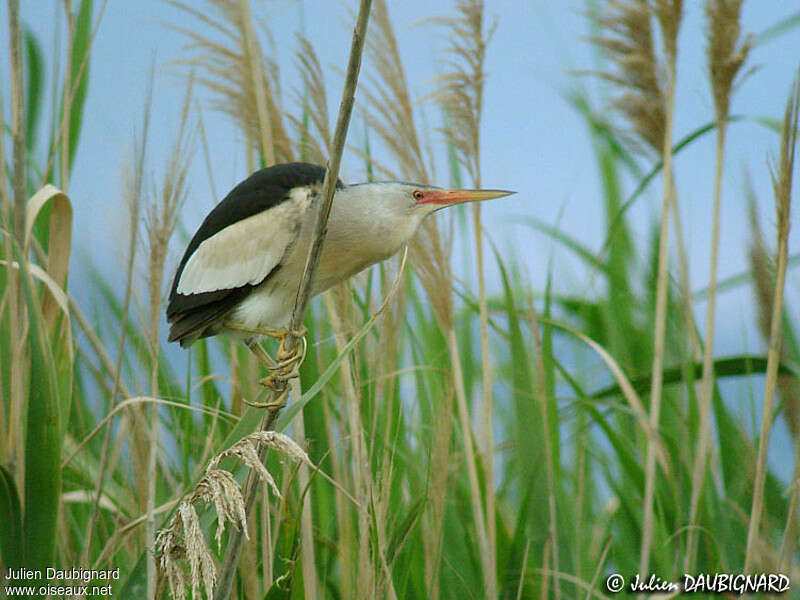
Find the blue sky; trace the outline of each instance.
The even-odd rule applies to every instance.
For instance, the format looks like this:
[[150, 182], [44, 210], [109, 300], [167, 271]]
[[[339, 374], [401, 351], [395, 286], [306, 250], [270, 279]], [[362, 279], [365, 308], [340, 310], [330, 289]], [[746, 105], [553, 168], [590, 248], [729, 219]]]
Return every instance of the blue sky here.
[[[573, 71], [597, 68], [599, 60], [585, 38], [589, 31], [581, 2], [487, 0], [486, 19], [497, 23], [486, 57], [487, 75], [481, 149], [484, 186], [517, 190], [516, 196], [485, 205], [486, 229], [506, 257], [515, 257], [525, 277], [541, 289], [552, 257], [555, 289], [590, 294], [602, 283], [588, 275], [567, 251], [517, 221], [529, 215], [558, 227], [594, 250], [603, 244], [603, 204], [595, 161], [585, 124], [565, 98], [575, 84], [588, 87], [598, 109], [609, 101], [597, 79], [576, 76]], [[186, 38], [167, 26], [189, 24], [182, 12], [159, 0], [107, 3], [92, 51], [90, 86], [83, 129], [69, 192], [75, 208], [74, 278], [85, 278], [88, 259], [118, 284], [126, 226], [122, 201], [122, 174], [140, 127], [151, 65], [155, 65], [155, 92], [146, 172], [158, 181], [176, 133], [187, 70], [174, 62], [187, 57]], [[341, 90], [341, 68], [346, 62], [355, 1], [253, 1], [253, 12], [266, 23], [272, 38], [266, 49], [280, 65], [285, 108], [291, 109], [291, 90], [300, 86], [294, 69], [295, 32], [302, 28], [313, 41], [325, 69], [332, 116]], [[751, 177], [758, 195], [762, 226], [770, 235], [775, 221], [766, 158], [777, 153], [779, 137], [762, 126], [746, 120], [730, 127], [723, 195], [720, 278], [746, 270], [749, 230], [743, 184], [746, 172]], [[707, 283], [714, 146], [713, 134], [693, 144], [677, 158], [675, 168], [694, 289]], [[206, 93], [197, 95], [212, 156], [213, 172], [209, 174], [199, 151], [192, 165], [190, 193], [184, 212], [184, 227], [192, 232], [214, 202], [209, 177], [221, 196], [245, 175], [239, 135], [228, 118], [210, 109]], [[432, 90], [446, 40], [442, 29], [424, 20], [452, 13], [452, 3], [409, 0], [389, 4], [410, 87], [418, 100]], [[752, 117], [780, 118], [800, 54], [798, 29], [753, 49], [748, 64], [757, 68], [734, 95], [731, 112]], [[679, 84], [675, 136], [677, 140], [711, 119], [712, 105], [706, 75], [704, 17], [700, 2], [687, 2], [680, 42]], [[720, 297], [718, 354], [763, 348], [755, 327], [749, 289]], [[22, 21], [37, 34], [52, 67], [53, 35], [57, 23], [64, 26], [61, 1], [22, 2]], [[743, 30], [758, 34], [792, 13], [791, 3], [751, 1], [744, 4]], [[639, 246], [644, 247], [659, 209], [660, 184], [657, 180], [629, 213]], [[429, 103], [420, 102], [418, 124], [434, 144], [438, 143], [439, 112]], [[351, 152], [345, 157], [341, 178], [352, 183], [364, 179], [360, 160]], [[0, 47], [0, 76], [7, 113], [8, 47]], [[348, 142], [358, 146], [364, 128], [357, 109]], [[789, 252], [800, 250], [797, 205]], [[786, 297], [798, 299], [798, 275], [791, 274]], [[438, 184], [449, 185], [443, 160], [437, 164]], [[79, 299], [91, 302], [91, 291], [84, 286], [74, 286]], [[170, 268], [176, 264], [183, 249], [176, 246], [169, 258]], [[4, 2], [0, 16], [4, 31], [8, 20]], [[644, 171], [652, 164], [652, 157], [640, 157]], [[698, 304], [698, 322], [702, 323], [704, 304]], [[789, 305], [797, 321], [797, 301]], [[496, 273], [491, 272], [490, 285], [497, 285]], [[361, 76], [370, 76], [368, 62]]]

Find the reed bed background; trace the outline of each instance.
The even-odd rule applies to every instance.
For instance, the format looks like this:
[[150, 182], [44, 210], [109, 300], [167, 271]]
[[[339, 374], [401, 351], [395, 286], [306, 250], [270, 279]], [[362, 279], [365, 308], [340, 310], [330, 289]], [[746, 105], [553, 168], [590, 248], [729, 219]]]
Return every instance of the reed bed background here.
[[[790, 89], [771, 92], [787, 98], [785, 114], [760, 121], [776, 155], [746, 169], [769, 170], [774, 189], [724, 188], [728, 130], [756, 119], [731, 112], [737, 86], [747, 84], [759, 41], [741, 20], [739, 0], [705, 1], [706, 38], [687, 42], [707, 47], [708, 115], [693, 131], [675, 131], [675, 105], [694, 100], [678, 94], [681, 22], [687, 9], [679, 0], [588, 2], [586, 17], [597, 59], [577, 74], [569, 100], [586, 122], [602, 184], [592, 199], [606, 210], [599, 252], [550, 225], [530, 219], [532, 230], [569, 251], [593, 280], [592, 293], [563, 293], [552, 286], [556, 266], [543, 256], [548, 282], [541, 290], [526, 282], [519, 258], [499, 251], [477, 205], [426, 223], [409, 250], [406, 269], [397, 256], [327, 293], [309, 306], [307, 356], [291, 401], [271, 434], [236, 443], [256, 428], [262, 412], [244, 403], [259, 396], [259, 368], [245, 347], [223, 338], [196, 342], [185, 370], [176, 368], [162, 326], [166, 283], [187, 238], [180, 211], [190, 202], [189, 169], [194, 161], [214, 170], [203, 124], [225, 117], [241, 136], [242, 176], [264, 165], [295, 160], [325, 163], [334, 144], [327, 98], [340, 95], [328, 87], [313, 39], [298, 31], [295, 60], [279, 64], [270, 53], [269, 28], [249, 1], [170, 2], [183, 16], [164, 31], [186, 39], [186, 51], [169, 62], [186, 90], [166, 166], [155, 165], [149, 157], [151, 102], [145, 103], [116, 203], [130, 224], [117, 280], [95, 273], [86, 282], [69, 278], [73, 206], [84, 200], [68, 195], [93, 62], [105, 59], [91, 51], [105, 5], [65, 0], [58, 32], [34, 31], [20, 24], [17, 1], [8, 1], [9, 83], [0, 93], [0, 195], [3, 223], [0, 323], [0, 567], [120, 569], [118, 598], [209, 596], [233, 531], [243, 526], [247, 539], [233, 577], [233, 598], [605, 598], [607, 574], [650, 574], [676, 582], [684, 572], [783, 572], [800, 586], [798, 491], [800, 472], [800, 351], [796, 305], [785, 277], [798, 258], [788, 246], [792, 212], [800, 75]], [[450, 41], [437, 78], [421, 98], [407, 77], [387, 1], [373, 0], [357, 109], [365, 135], [351, 135], [346, 151], [368, 179], [397, 179], [466, 187], [481, 187], [484, 89], [493, 82], [484, 67], [494, 25], [480, 0], [458, 0], [446, 16], [423, 24]], [[715, 347], [717, 294], [732, 287], [752, 288], [765, 352], [733, 356]], [[719, 281], [721, 211], [729, 197], [748, 197], [751, 208], [750, 271]], [[682, 152], [704, 136], [716, 136], [716, 160], [706, 166], [714, 196], [687, 204], [677, 183]], [[712, 213], [709, 257], [690, 254], [684, 219], [695, 211]], [[794, 448], [789, 479], [767, 458], [772, 430], [787, 427]], [[627, 209], [646, 192], [658, 196], [660, 207], [648, 232], [634, 232]], [[255, 509], [243, 520], [240, 486], [251, 469], [261, 474]], [[41, 42], [66, 32], [56, 64], [45, 68]], [[800, 18], [794, 13], [766, 33], [795, 36]], [[302, 89], [281, 90], [281, 71], [297, 70]], [[692, 291], [690, 271], [708, 272], [704, 291]], [[270, 443], [265, 471], [257, 467], [257, 441]], [[757, 206], [774, 202], [774, 219], [760, 224]], [[89, 303], [74, 300], [73, 287], [91, 288]], [[594, 97], [585, 82], [600, 79], [605, 97]], [[500, 273], [497, 290], [486, 284], [488, 271]]]

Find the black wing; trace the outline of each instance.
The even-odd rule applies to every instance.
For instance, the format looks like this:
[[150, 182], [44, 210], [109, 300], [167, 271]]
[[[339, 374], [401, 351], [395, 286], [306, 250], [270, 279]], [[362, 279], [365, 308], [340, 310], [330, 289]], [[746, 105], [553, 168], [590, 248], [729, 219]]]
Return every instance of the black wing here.
[[[235, 187], [208, 215], [191, 240], [181, 260], [172, 283], [167, 310], [167, 320], [171, 325], [168, 341], [180, 341], [182, 346], [190, 345], [197, 338], [216, 334], [213, 325], [240, 302], [259, 284], [280, 268], [279, 263], [267, 273], [261, 281], [228, 288], [198, 293], [179, 293], [178, 288], [187, 263], [200, 245], [233, 224], [277, 207], [289, 197], [292, 188], [322, 184], [326, 168], [306, 163], [288, 163], [265, 168], [254, 173]], [[337, 187], [343, 185], [338, 180]]]

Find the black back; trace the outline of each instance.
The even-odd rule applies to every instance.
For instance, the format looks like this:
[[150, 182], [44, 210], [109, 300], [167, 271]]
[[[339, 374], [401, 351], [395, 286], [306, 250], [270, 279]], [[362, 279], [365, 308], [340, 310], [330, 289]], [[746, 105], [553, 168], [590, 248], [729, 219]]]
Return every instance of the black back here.
[[[318, 185], [323, 182], [326, 168], [318, 165], [297, 162], [276, 165], [259, 170], [233, 188], [229, 194], [213, 208], [192, 238], [181, 260], [172, 283], [167, 310], [167, 320], [173, 324], [168, 341], [180, 340], [183, 346], [184, 337], [189, 344], [197, 337], [217, 333], [212, 331], [203, 331], [214, 321], [229, 311], [255, 287], [248, 285], [237, 288], [187, 295], [177, 293], [178, 282], [188, 260], [202, 242], [232, 224], [274, 207], [287, 199], [290, 191], [296, 187]], [[341, 181], [337, 181], [337, 189], [342, 187]]]

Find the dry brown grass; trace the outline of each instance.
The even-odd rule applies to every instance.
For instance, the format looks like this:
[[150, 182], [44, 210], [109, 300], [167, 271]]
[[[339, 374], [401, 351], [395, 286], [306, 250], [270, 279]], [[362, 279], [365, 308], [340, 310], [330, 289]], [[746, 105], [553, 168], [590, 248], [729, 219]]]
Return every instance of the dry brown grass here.
[[702, 374], [699, 399], [700, 409], [700, 427], [694, 459], [687, 539], [687, 551], [684, 566], [687, 572], [693, 572], [698, 533], [696, 525], [698, 505], [706, 474], [706, 456], [711, 430], [710, 417], [714, 380], [713, 364], [717, 285], [717, 273], [720, 231], [720, 219], [724, 154], [731, 93], [734, 80], [746, 57], [749, 49], [749, 42], [740, 40], [740, 0], [710, 0], [705, 4], [708, 23], [708, 64], [717, 125], [717, 138], [712, 216], [711, 244]]
[[291, 142], [284, 125], [277, 93], [277, 65], [265, 56], [257, 39], [249, 1], [206, 0], [201, 7], [178, 1], [169, 0], [170, 3], [184, 11], [189, 18], [210, 26], [218, 35], [218, 39], [198, 34], [192, 27], [170, 25], [191, 40], [188, 49], [192, 56], [182, 63], [198, 67], [197, 83], [212, 92], [214, 108], [230, 117], [244, 134], [252, 151], [262, 153], [266, 163], [289, 162], [294, 158]]
[[[777, 164], [771, 167], [777, 228], [775, 290], [772, 302], [768, 358], [756, 470], [753, 487], [753, 499], [749, 523], [744, 565], [744, 571], [749, 572], [755, 567], [759, 552], [766, 472], [766, 462], [772, 425], [782, 343], [783, 329], [782, 315], [787, 263], [792, 186], [800, 113], [800, 70], [795, 77], [786, 107], [782, 130], [780, 154]], [[793, 484], [790, 504], [794, 510], [797, 500], [797, 486]], [[794, 525], [790, 520], [787, 528]], [[793, 518], [793, 509], [789, 516]]]
[[412, 182], [431, 183], [415, 121], [414, 106], [410, 95], [404, 68], [385, 0], [375, 0], [372, 13], [372, 24], [367, 41], [367, 54], [376, 75], [368, 78], [369, 86], [362, 89], [365, 99], [363, 109], [368, 126], [389, 149], [399, 168], [399, 173], [392, 173], [386, 166], [378, 166], [378, 170], [392, 178], [406, 177]]
[[[303, 160], [319, 164], [323, 164], [330, 151], [332, 142], [327, 105], [327, 97], [322, 66], [310, 40], [304, 36], [298, 34], [297, 38], [299, 46], [296, 55], [296, 61], [303, 83], [304, 93], [295, 92], [296, 104], [303, 107], [303, 116], [299, 118], [289, 115], [298, 133], [298, 153]], [[302, 120], [307, 117], [310, 122], [308, 128]]]
[[[485, 74], [484, 65], [486, 48], [493, 29], [485, 30], [483, 1], [479, 0], [465, 0], [458, 3], [453, 18], [441, 20], [442, 25], [448, 28], [449, 45], [446, 71], [440, 77], [440, 89], [436, 95], [447, 116], [446, 136], [458, 159], [469, 175], [474, 188], [481, 188], [480, 132]], [[477, 440], [486, 479], [492, 482], [495, 473], [493, 419], [494, 410], [492, 361], [489, 347], [488, 316], [484, 270], [483, 235], [480, 203], [473, 203], [472, 208], [478, 288], [481, 352], [482, 400]], [[494, 565], [497, 557], [496, 538], [496, 494], [493, 486], [487, 486], [482, 509], [485, 511], [485, 534], [479, 534], [486, 544], [482, 558], [485, 592], [488, 597], [496, 597], [498, 585]], [[466, 432], [465, 411], [459, 394], [458, 397], [462, 426]], [[557, 539], [554, 510], [551, 516], [552, 536]], [[553, 568], [558, 571], [558, 552], [553, 554]], [[476, 519], [476, 527], [481, 528], [480, 519]], [[465, 436], [465, 444], [473, 444]], [[561, 593], [556, 586], [556, 598]], [[555, 503], [551, 494], [551, 507]]]
[[706, 6], [708, 29], [708, 52], [710, 77], [716, 115], [718, 122], [724, 121], [729, 114], [730, 96], [736, 79], [748, 55], [752, 45], [752, 40], [749, 36], [742, 38], [740, 16], [742, 0], [708, 0]]
[[[757, 214], [754, 195], [751, 190], [748, 201], [749, 205], [751, 236], [749, 251], [750, 269], [756, 306], [758, 311], [757, 321], [759, 330], [763, 339], [768, 342], [771, 328], [771, 314], [775, 289], [775, 267], [774, 260], [769, 256], [763, 232]], [[800, 382], [796, 376], [789, 374], [778, 374], [778, 387], [783, 404], [785, 416], [788, 420], [790, 431], [796, 440], [800, 432]], [[790, 360], [787, 348], [782, 347], [782, 360]]]
[[[305, 451], [286, 435], [270, 431], [252, 433], [212, 459], [206, 467], [205, 474], [188, 498], [182, 501], [165, 529], [159, 531], [155, 543], [161, 573], [165, 577], [174, 598], [185, 598], [186, 587], [191, 587], [193, 596], [199, 595], [201, 584], [209, 598], [214, 591], [217, 580], [216, 565], [201, 528], [195, 505], [202, 503], [214, 505], [218, 521], [216, 540], [219, 547], [228, 524], [247, 535], [247, 518], [245, 512], [245, 501], [242, 490], [231, 472], [220, 467], [221, 463], [226, 457], [237, 457], [280, 499], [281, 494], [272, 475], [265, 467], [259, 453], [259, 446], [264, 445], [293, 460], [308, 465], [312, 465]], [[189, 578], [185, 574], [184, 565], [187, 561], [189, 566]]]
[[[192, 81], [190, 77], [183, 106], [177, 138], [168, 159], [168, 164], [161, 187], [154, 196], [147, 210], [145, 222], [148, 253], [146, 268], [149, 306], [147, 327], [150, 362], [150, 393], [154, 398], [159, 396], [159, 363], [162, 292], [164, 287], [165, 265], [170, 240], [177, 224], [180, 209], [188, 195], [187, 178], [193, 144], [192, 136], [188, 126], [189, 111], [192, 101]], [[161, 424], [157, 402], [150, 405], [149, 425], [143, 433], [147, 440], [147, 466], [144, 475], [147, 518], [145, 537], [145, 547], [154, 547], [156, 538], [155, 512], [156, 502], [156, 483], [158, 479], [159, 429]], [[156, 563], [154, 553], [148, 553], [147, 573], [148, 597], [156, 598]], [[189, 531], [194, 531], [195, 521]]]
[[652, 26], [653, 15], [648, 0], [634, 0], [622, 1], [612, 0], [596, 18], [602, 34], [591, 39], [616, 68], [613, 72], [599, 73], [603, 78], [616, 85], [620, 93], [613, 103], [612, 107], [621, 112], [628, 122], [630, 129], [656, 153], [662, 154], [666, 124], [666, 84], [663, 80], [662, 69], [654, 46]]
[[[650, 428], [658, 430], [660, 417], [667, 310], [669, 212], [674, 210], [676, 231], [678, 235], [685, 318], [688, 332], [693, 329], [688, 290], [689, 277], [678, 213], [672, 162], [672, 132], [677, 72], [677, 39], [682, 17], [682, 2], [678, 0], [631, 0], [609, 2], [607, 11], [596, 17], [604, 34], [593, 38], [594, 43], [610, 58], [615, 71], [600, 74], [624, 91], [614, 102], [614, 107], [623, 113], [633, 131], [662, 158], [662, 201], [659, 238], [651, 396], [650, 407]], [[639, 572], [647, 574], [654, 526], [653, 509], [657, 447], [654, 437], [648, 437], [645, 473], [643, 528]], [[663, 58], [659, 59], [655, 46], [652, 24], [655, 19], [659, 26]]]

